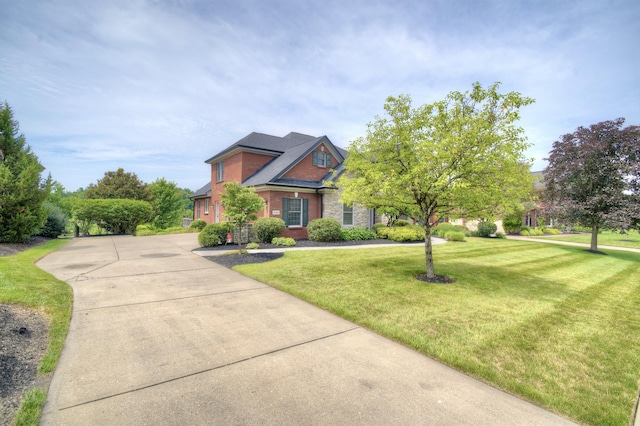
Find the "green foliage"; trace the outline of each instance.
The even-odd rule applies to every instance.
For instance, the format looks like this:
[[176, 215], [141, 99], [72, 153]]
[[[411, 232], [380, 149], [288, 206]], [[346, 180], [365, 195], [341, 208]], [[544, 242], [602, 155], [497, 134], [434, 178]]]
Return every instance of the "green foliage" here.
[[163, 178], [160, 178], [151, 183], [149, 187], [153, 196], [153, 205], [156, 212], [156, 216], [153, 220], [153, 224], [156, 228], [163, 229], [179, 225], [182, 217], [183, 209], [183, 201], [180, 191], [177, 187], [176, 183], [170, 182]]
[[210, 247], [218, 245], [226, 242], [226, 238], [227, 234], [233, 232], [235, 225], [231, 222], [221, 222], [219, 223], [209, 224], [204, 227], [200, 232], [198, 236], [198, 241], [201, 247]]
[[458, 242], [462, 242], [465, 241], [465, 235], [463, 232], [449, 231], [445, 233], [444, 238], [448, 241]]
[[466, 226], [462, 225], [454, 225], [449, 222], [443, 222], [438, 224], [435, 228], [432, 228], [431, 233], [433, 235], [437, 235], [438, 237], [445, 238], [446, 233], [452, 231], [458, 232], [462, 232], [466, 236], [470, 236], [470, 230]]
[[342, 240], [342, 230], [341, 225], [337, 220], [329, 218], [320, 218], [309, 222], [307, 229], [308, 235], [308, 239], [312, 241], [322, 242], [337, 241]]
[[259, 249], [260, 247], [258, 243], [252, 242], [250, 244], [249, 242], [246, 246], [247, 249]]
[[151, 204], [145, 201], [128, 199], [84, 199], [77, 202], [74, 208], [74, 216], [78, 222], [82, 231], [86, 233], [92, 224], [96, 225], [110, 233], [117, 234], [133, 234], [139, 224], [147, 222], [153, 217], [153, 210]]
[[192, 221], [189, 227], [190, 230], [194, 230], [201, 231], [207, 224], [205, 220], [199, 219], [195, 219], [197, 220]]
[[503, 217], [502, 225], [505, 232], [510, 233], [515, 233], [519, 231], [522, 227], [522, 218], [524, 213], [522, 209], [516, 209], [515, 211]]
[[19, 412], [17, 413], [13, 424], [16, 426], [31, 426], [39, 424], [42, 410], [46, 400], [46, 391], [42, 388], [34, 388], [25, 393]]
[[[264, 208], [264, 201], [260, 196], [256, 194], [253, 187], [242, 187], [236, 182], [228, 182], [223, 184], [224, 192], [221, 196], [221, 200], [225, 210], [224, 215], [230, 219], [235, 225], [236, 229], [243, 229], [246, 224], [257, 219], [256, 213]], [[241, 251], [242, 243], [241, 238], [238, 238], [238, 243]]]
[[580, 233], [589, 233], [591, 232], [591, 228], [585, 226], [577, 225], [576, 225], [571, 227], [571, 231], [573, 232]]
[[105, 173], [104, 177], [95, 184], [90, 184], [85, 193], [87, 198], [94, 199], [125, 199], [140, 200], [149, 202], [153, 202], [153, 194], [148, 185], [140, 180], [135, 173], [125, 172], [123, 168], [118, 168], [116, 172], [110, 171]]
[[391, 227], [384, 226], [375, 228], [378, 238], [384, 239], [388, 239], [389, 233], [390, 232], [392, 228]]
[[561, 234], [561, 231], [558, 229], [554, 228], [550, 228], [546, 227], [548, 228], [543, 228], [542, 230], [544, 234], [555, 235]]
[[478, 233], [480, 237], [489, 237], [497, 231], [497, 226], [494, 222], [486, 221], [482, 221], [478, 223]]
[[42, 229], [40, 230], [39, 235], [50, 238], [56, 238], [65, 233], [67, 225], [69, 221], [69, 217], [65, 211], [57, 205], [51, 204], [45, 201], [43, 205], [48, 212], [48, 217], [46, 222]]
[[[395, 207], [399, 210], [415, 209], [430, 228], [433, 218], [455, 214], [470, 217], [490, 217], [519, 202], [530, 192], [532, 177], [528, 171], [529, 163], [525, 154], [530, 145], [526, 140], [523, 129], [514, 125], [520, 117], [518, 110], [534, 101], [515, 92], [500, 94], [498, 82], [485, 89], [478, 83], [474, 83], [471, 92], [452, 92], [443, 100], [419, 107], [413, 107], [409, 96], [388, 97], [385, 106], [386, 116], [378, 118], [368, 125], [366, 136], [355, 139], [348, 148], [349, 154], [345, 161], [345, 170], [337, 185], [343, 189], [341, 200], [346, 203], [354, 202], [372, 208], [382, 205]], [[435, 278], [430, 245], [425, 241], [427, 277]]]
[[39, 162], [37, 157], [26, 143], [25, 136], [19, 133], [19, 123], [13, 119], [13, 113], [6, 101], [0, 111], [0, 242], [7, 242], [12, 243], [21, 242], [37, 233], [45, 223], [48, 215], [47, 210], [43, 207], [43, 203], [50, 191], [51, 179], [42, 180], [41, 175], [44, 168]]
[[269, 243], [276, 237], [282, 233], [286, 228], [284, 220], [274, 217], [267, 217], [263, 218], [259, 218], [253, 222], [253, 230], [258, 240], [264, 243]]
[[392, 226], [399, 227], [407, 226], [411, 225], [411, 222], [407, 220], [403, 219], [398, 219], [394, 221]]
[[543, 231], [540, 229], [537, 228], [530, 230], [530, 232], [529, 232], [531, 236], [537, 236], [544, 235]]
[[519, 235], [524, 236], [529, 236], [531, 235], [529, 230], [525, 229], [524, 229], [520, 231]]
[[157, 235], [156, 229], [153, 226], [149, 224], [141, 224], [136, 227], [135, 234], [137, 236], [146, 236]]
[[377, 233], [370, 228], [362, 227], [354, 227], [352, 228], [342, 229], [342, 239], [346, 241], [351, 241], [368, 240], [377, 239], [378, 237]]
[[384, 223], [375, 223], [373, 226], [373, 230], [377, 232], [380, 228], [384, 228], [389, 226], [388, 225]]
[[388, 228], [387, 238], [393, 241], [400, 242], [420, 241], [424, 241], [425, 237], [423, 228], [417, 225], [408, 225], [410, 226], [405, 226]]
[[506, 235], [504, 233], [498, 232], [497, 234], [496, 232], [496, 237], [499, 239], [506, 239]]
[[271, 244], [281, 246], [292, 247], [296, 245], [296, 241], [292, 238], [284, 237], [275, 237], [271, 242]]

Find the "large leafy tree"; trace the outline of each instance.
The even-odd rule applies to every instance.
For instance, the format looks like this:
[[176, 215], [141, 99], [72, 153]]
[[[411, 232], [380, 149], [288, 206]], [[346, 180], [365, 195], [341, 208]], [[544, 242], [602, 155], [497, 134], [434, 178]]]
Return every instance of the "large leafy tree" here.
[[93, 199], [131, 199], [152, 202], [153, 195], [148, 185], [139, 179], [135, 173], [125, 172], [123, 168], [118, 168], [117, 171], [110, 171], [106, 172], [103, 178], [98, 180], [97, 184], [90, 184], [86, 191], [86, 198]]
[[156, 215], [153, 221], [153, 225], [161, 229], [164, 229], [169, 227], [178, 225], [182, 216], [183, 210], [183, 202], [181, 192], [177, 187], [176, 183], [167, 181], [165, 178], [159, 178], [150, 184], [150, 188], [153, 195], [153, 205], [156, 211]]
[[431, 239], [431, 228], [437, 224], [437, 218], [446, 216], [489, 217], [497, 214], [504, 208], [517, 204], [530, 189], [532, 182], [524, 152], [529, 146], [521, 128], [513, 125], [519, 118], [519, 108], [534, 101], [515, 92], [500, 94], [498, 82], [486, 89], [476, 82], [470, 92], [451, 92], [442, 100], [413, 109], [410, 96], [389, 97], [385, 105], [386, 117], [379, 117], [368, 125], [366, 136], [354, 140], [349, 146], [343, 174], [337, 184], [344, 188], [342, 198], [344, 202], [355, 202], [373, 208], [380, 206], [394, 206], [401, 211], [418, 210], [425, 232], [426, 279], [430, 281], [437, 281], [433, 263]]
[[47, 211], [43, 206], [43, 202], [50, 192], [51, 178], [44, 179], [40, 176], [44, 168], [39, 162], [37, 157], [26, 143], [25, 135], [19, 133], [19, 124], [13, 117], [13, 112], [6, 101], [0, 111], [0, 242], [20, 242], [37, 233], [47, 219]]
[[239, 250], [242, 251], [242, 239], [240, 233], [244, 226], [250, 221], [257, 219], [256, 213], [264, 208], [264, 202], [262, 198], [256, 194], [253, 187], [242, 187], [236, 182], [228, 182], [223, 185], [224, 193], [221, 193], [221, 201], [224, 208], [224, 215], [230, 219], [234, 223], [238, 233], [238, 238]]
[[590, 250], [597, 253], [597, 239], [599, 230], [604, 228], [624, 230], [632, 227], [636, 227], [640, 220], [640, 126], [629, 126], [623, 129], [624, 119], [620, 118], [616, 120], [602, 122], [586, 127], [580, 127], [573, 133], [563, 135], [559, 141], [554, 142], [547, 167], [544, 171], [545, 197], [547, 214], [572, 223], [591, 227], [592, 231]]

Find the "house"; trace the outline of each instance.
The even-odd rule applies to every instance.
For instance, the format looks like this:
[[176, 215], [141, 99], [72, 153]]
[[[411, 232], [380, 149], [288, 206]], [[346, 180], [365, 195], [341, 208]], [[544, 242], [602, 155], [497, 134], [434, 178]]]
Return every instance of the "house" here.
[[277, 217], [284, 220], [286, 229], [281, 236], [297, 239], [307, 238], [307, 223], [318, 218], [332, 218], [337, 220], [345, 227], [360, 226], [371, 227], [375, 219], [374, 211], [357, 205], [349, 206], [339, 203], [340, 191], [332, 184], [343, 170], [343, 162], [347, 154], [345, 150], [334, 145], [327, 136], [317, 137], [293, 132], [281, 137], [254, 132], [241, 139], [205, 161], [212, 166], [210, 181], [191, 196], [194, 202], [194, 219], [204, 219], [207, 223], [217, 223], [225, 220], [220, 194], [224, 191], [223, 183], [237, 181], [243, 186], [251, 186], [264, 201], [264, 210], [258, 213], [258, 217]]

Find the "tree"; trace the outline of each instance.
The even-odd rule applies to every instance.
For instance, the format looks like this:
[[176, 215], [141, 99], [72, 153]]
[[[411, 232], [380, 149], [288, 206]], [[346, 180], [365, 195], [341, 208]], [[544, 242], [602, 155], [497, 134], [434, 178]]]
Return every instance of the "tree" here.
[[241, 231], [249, 221], [257, 219], [256, 213], [264, 208], [264, 201], [260, 196], [256, 194], [253, 187], [242, 187], [236, 182], [228, 182], [223, 185], [225, 193], [221, 193], [221, 202], [225, 209], [224, 214], [227, 217], [234, 223], [238, 233], [238, 241], [240, 253], [242, 250], [242, 244]]
[[167, 181], [165, 178], [160, 178], [151, 183], [149, 187], [153, 195], [153, 205], [156, 212], [156, 216], [153, 221], [154, 226], [161, 229], [165, 229], [169, 227], [178, 225], [182, 216], [183, 208], [183, 202], [181, 192], [175, 183]]
[[624, 230], [635, 227], [640, 220], [640, 126], [630, 126], [623, 128], [624, 119], [620, 118], [616, 120], [600, 122], [587, 128], [581, 126], [573, 133], [563, 135], [559, 141], [554, 142], [547, 167], [544, 171], [545, 197], [547, 214], [573, 224], [579, 224], [592, 228], [590, 251], [597, 252], [597, 236], [602, 228]]
[[388, 117], [377, 117], [373, 123], [369, 123], [366, 136], [353, 140], [348, 149], [349, 153], [345, 161], [345, 173], [340, 177], [338, 185], [344, 188], [342, 200], [347, 203], [354, 202], [373, 208], [380, 205], [393, 206], [402, 211], [417, 209], [425, 232], [426, 280], [432, 281], [438, 280], [433, 265], [431, 238], [431, 228], [437, 224], [438, 218], [447, 216], [494, 217], [501, 209], [517, 204], [530, 189], [532, 184], [528, 161], [523, 156], [528, 145], [522, 129], [513, 125], [519, 118], [519, 108], [534, 101], [515, 92], [498, 94], [498, 82], [484, 90], [479, 83], [475, 83], [471, 92], [452, 92], [443, 100], [412, 109], [410, 96], [389, 97], [384, 107]]
[[21, 242], [38, 232], [45, 222], [48, 215], [43, 203], [50, 190], [51, 178], [42, 179], [41, 174], [45, 168], [39, 163], [37, 156], [30, 149], [23, 134], [18, 134], [19, 124], [13, 117], [13, 112], [6, 101], [0, 112], [0, 242]]
[[148, 185], [139, 179], [135, 173], [125, 172], [123, 168], [118, 168], [116, 172], [110, 171], [105, 173], [104, 177], [95, 184], [90, 184], [86, 191], [86, 197], [92, 199], [131, 199], [152, 202], [153, 197]]

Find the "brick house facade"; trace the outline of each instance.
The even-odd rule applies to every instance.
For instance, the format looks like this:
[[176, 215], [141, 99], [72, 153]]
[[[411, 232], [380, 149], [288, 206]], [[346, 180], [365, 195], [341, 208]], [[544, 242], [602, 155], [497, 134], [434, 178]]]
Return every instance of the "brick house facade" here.
[[252, 186], [264, 201], [264, 210], [258, 213], [258, 217], [277, 217], [283, 219], [287, 227], [281, 236], [297, 239], [307, 238], [307, 223], [317, 218], [330, 217], [339, 221], [344, 227], [373, 225], [375, 217], [369, 209], [359, 206], [344, 206], [339, 200], [339, 191], [332, 183], [340, 173], [347, 152], [333, 144], [326, 136], [318, 137], [293, 132], [283, 137], [252, 133], [205, 161], [211, 165], [210, 181], [191, 196], [194, 202], [194, 219], [202, 219], [209, 223], [223, 222], [225, 218], [220, 196], [224, 183], [236, 181], [243, 186]]

